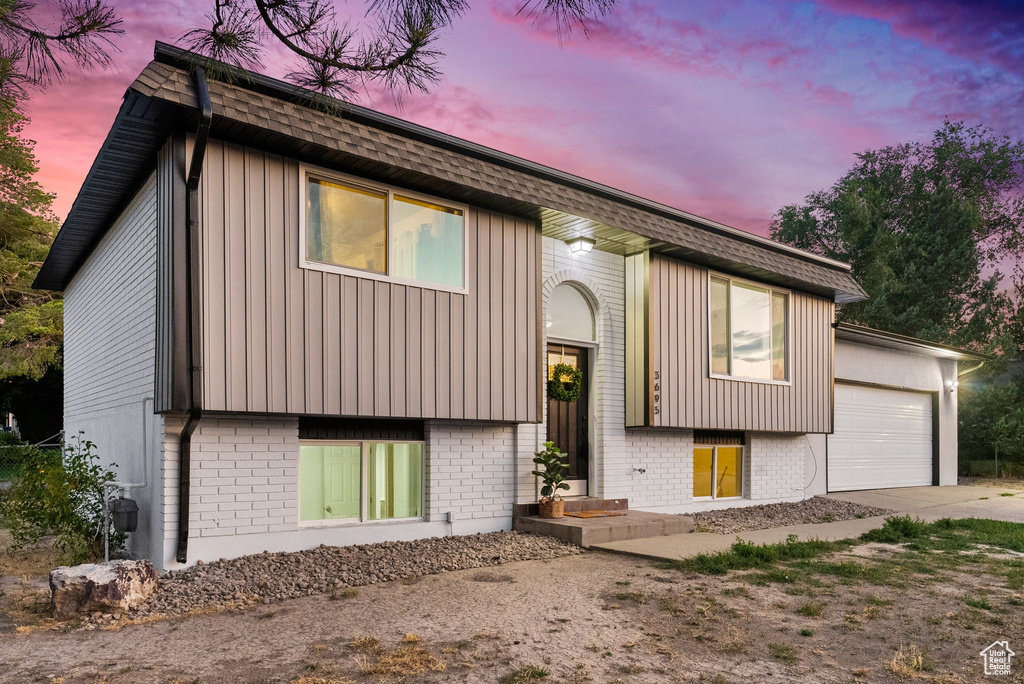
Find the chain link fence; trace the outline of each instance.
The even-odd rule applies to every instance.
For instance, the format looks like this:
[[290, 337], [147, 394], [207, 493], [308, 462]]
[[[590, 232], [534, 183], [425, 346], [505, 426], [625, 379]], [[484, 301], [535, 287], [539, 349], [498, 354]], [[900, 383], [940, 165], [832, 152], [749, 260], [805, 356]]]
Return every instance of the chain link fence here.
[[1001, 450], [998, 444], [980, 442], [960, 442], [959, 447], [959, 475], [966, 477], [976, 477], [1010, 479], [1024, 479], [1024, 454], [1021, 449], [1008, 450], [1004, 446]]
[[21, 466], [34, 450], [61, 448], [61, 433], [57, 433], [39, 443], [33, 444], [24, 443], [12, 430], [1, 430], [0, 435], [0, 492], [8, 489]]

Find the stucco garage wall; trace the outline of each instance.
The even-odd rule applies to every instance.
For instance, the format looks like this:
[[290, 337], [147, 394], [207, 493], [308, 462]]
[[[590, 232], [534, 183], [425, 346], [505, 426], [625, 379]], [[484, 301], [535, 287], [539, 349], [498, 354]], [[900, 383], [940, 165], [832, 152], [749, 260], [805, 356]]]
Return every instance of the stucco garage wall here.
[[[940, 485], [955, 485], [957, 481], [957, 393], [945, 391], [945, 383], [957, 377], [957, 360], [938, 358], [931, 356], [842, 340], [836, 340], [835, 377], [837, 383], [844, 380], [894, 388], [934, 392], [938, 392], [938, 446]], [[825, 468], [825, 463], [821, 462], [818, 467]]]

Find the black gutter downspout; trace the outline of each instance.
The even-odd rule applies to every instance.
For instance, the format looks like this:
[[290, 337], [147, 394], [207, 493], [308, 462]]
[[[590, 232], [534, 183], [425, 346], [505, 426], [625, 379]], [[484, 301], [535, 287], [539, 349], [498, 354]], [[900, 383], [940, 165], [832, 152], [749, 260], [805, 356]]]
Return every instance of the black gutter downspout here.
[[209, 133], [211, 127], [213, 111], [204, 70], [200, 67], [194, 71], [194, 81], [200, 112], [200, 118], [186, 184], [186, 204], [187, 228], [185, 237], [186, 295], [185, 305], [188, 312], [188, 356], [190, 395], [190, 407], [188, 416], [180, 437], [179, 464], [179, 487], [178, 534], [176, 560], [180, 563], [187, 563], [189, 531], [189, 516], [191, 440], [202, 414], [201, 377], [201, 350], [198, 332], [200, 325], [198, 307], [195, 302], [198, 285], [198, 269], [194, 261], [195, 255], [194, 242], [198, 241], [199, 221], [198, 191]]

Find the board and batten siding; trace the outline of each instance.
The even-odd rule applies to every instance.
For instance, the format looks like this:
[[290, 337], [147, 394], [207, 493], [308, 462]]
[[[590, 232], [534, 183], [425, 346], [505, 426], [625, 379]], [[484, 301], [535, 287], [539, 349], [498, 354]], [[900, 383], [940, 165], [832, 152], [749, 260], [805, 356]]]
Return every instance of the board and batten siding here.
[[[790, 291], [790, 381], [786, 384], [712, 378], [709, 372], [709, 353], [708, 268], [651, 254], [646, 296], [635, 292], [631, 301], [647, 303], [649, 362], [644, 368], [650, 388], [648, 397], [653, 404], [644, 422], [635, 422], [637, 426], [778, 432], [827, 433], [832, 429], [833, 334], [834, 303], [827, 299], [794, 291]], [[634, 418], [644, 418], [643, 408], [638, 405], [633, 410]], [[635, 359], [628, 368], [641, 367]]]
[[532, 221], [470, 207], [465, 221], [468, 240], [468, 294], [459, 294], [299, 267], [299, 210], [305, 206], [299, 185], [299, 162], [249, 148], [211, 140], [205, 161], [201, 189], [202, 372], [204, 410], [259, 413], [531, 422], [539, 420], [539, 350], [540, 233]]

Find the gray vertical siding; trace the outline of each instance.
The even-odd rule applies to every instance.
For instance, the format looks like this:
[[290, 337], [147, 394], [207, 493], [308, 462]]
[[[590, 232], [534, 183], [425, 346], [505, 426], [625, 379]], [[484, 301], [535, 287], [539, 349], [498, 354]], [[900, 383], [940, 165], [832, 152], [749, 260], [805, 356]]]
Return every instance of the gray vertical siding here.
[[650, 259], [649, 295], [650, 373], [659, 375], [660, 398], [650, 424], [662, 427], [697, 428], [792, 432], [831, 432], [832, 424], [833, 304], [830, 300], [797, 292], [791, 292], [791, 384], [774, 384], [712, 378], [709, 373], [708, 270], [704, 267], [654, 255]]
[[298, 248], [300, 197], [298, 162], [215, 140], [208, 149], [201, 190], [202, 232], [203, 392], [205, 410], [300, 414], [514, 421], [538, 421], [538, 292], [540, 236], [531, 221], [473, 208], [467, 213], [468, 257], [468, 295], [300, 268]]
[[651, 426], [650, 406], [652, 401], [649, 355], [650, 340], [647, 301], [647, 287], [649, 252], [625, 258], [625, 361], [626, 365], [625, 382], [625, 423], [627, 427]]
[[187, 228], [184, 173], [185, 155], [185, 141], [183, 136], [172, 136], [157, 155], [156, 174], [156, 339], [154, 393], [154, 408], [155, 412], [182, 411], [189, 409], [187, 339], [188, 332], [185, 290], [186, 266], [185, 232]]

